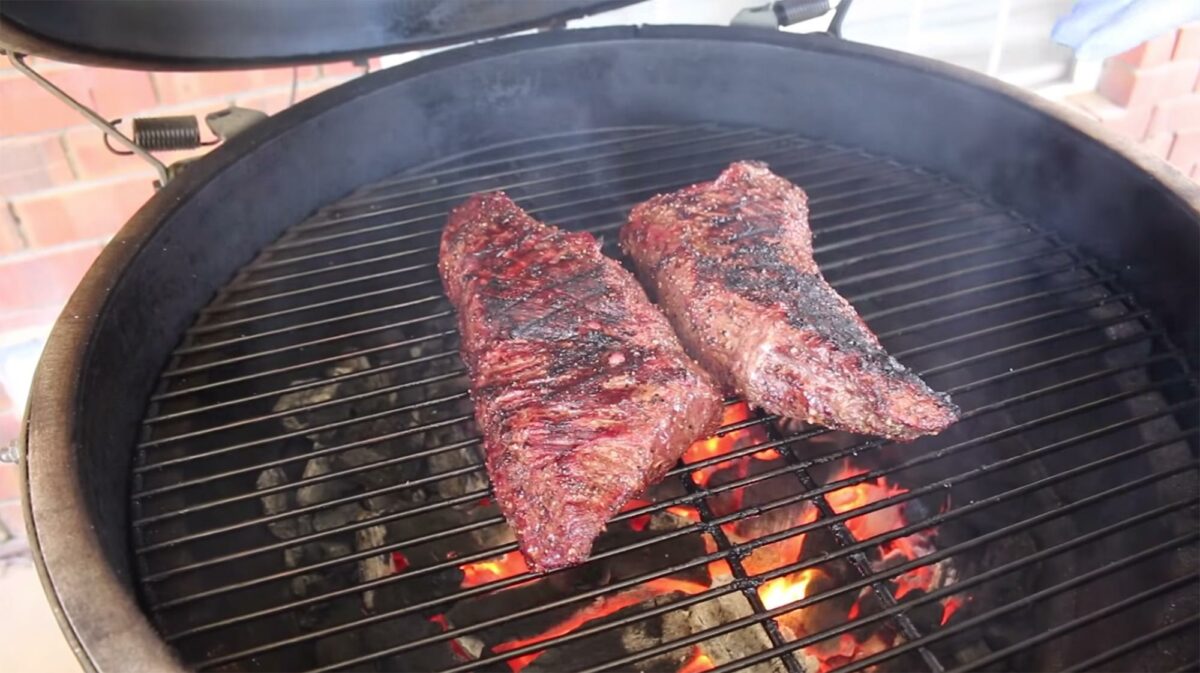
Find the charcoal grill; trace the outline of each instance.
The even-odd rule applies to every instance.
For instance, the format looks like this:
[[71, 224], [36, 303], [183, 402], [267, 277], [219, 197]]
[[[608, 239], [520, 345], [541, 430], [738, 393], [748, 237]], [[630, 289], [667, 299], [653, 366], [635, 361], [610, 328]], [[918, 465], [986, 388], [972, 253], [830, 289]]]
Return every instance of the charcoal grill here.
[[[31, 525], [46, 583], [84, 664], [100, 670], [757, 670], [1194, 670], [1197, 666], [1197, 258], [1200, 227], [1197, 190], [1149, 158], [1131, 158], [1027, 96], [949, 67], [837, 40], [735, 29], [671, 27], [574, 31], [508, 39], [436, 55], [344, 85], [267, 121], [216, 151], [162, 191], [120, 232], [74, 295], [47, 348], [32, 395], [26, 453]], [[628, 208], [651, 195], [705, 179], [738, 159], [760, 159], [810, 192], [817, 258], [831, 283], [853, 302], [890, 351], [960, 403], [965, 419], [942, 435], [902, 446], [801, 425], [754, 411], [728, 415], [711, 455], [698, 450], [613, 521], [586, 565], [538, 578], [520, 570], [511, 536], [488, 495], [450, 308], [436, 275], [436, 243], [446, 211], [472, 192], [502, 188], [540, 220], [601, 235], [609, 254]], [[811, 585], [779, 604], [763, 589], [812, 568]], [[802, 553], [764, 569], [760, 558], [803, 535]], [[845, 495], [860, 487], [882, 489], [878, 497], [848, 505]], [[921, 554], [888, 561], [891, 552], [919, 538]], [[864, 537], [885, 513], [896, 523]], [[915, 591], [901, 580], [926, 577]]]

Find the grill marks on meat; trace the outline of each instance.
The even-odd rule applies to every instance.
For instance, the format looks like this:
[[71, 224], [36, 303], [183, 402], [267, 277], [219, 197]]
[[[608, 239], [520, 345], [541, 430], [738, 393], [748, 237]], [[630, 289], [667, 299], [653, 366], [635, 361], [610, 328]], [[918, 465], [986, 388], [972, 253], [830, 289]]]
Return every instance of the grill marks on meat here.
[[663, 476], [692, 442], [715, 431], [721, 416], [721, 398], [709, 376], [687, 357], [665, 318], [650, 302], [631, 274], [603, 255], [591, 234], [569, 233], [536, 221], [501, 192], [474, 196], [451, 213], [442, 238], [439, 269], [450, 300], [458, 308], [463, 357], [467, 365], [478, 425], [483, 436], [486, 465], [498, 504], [515, 531], [523, 553], [532, 569], [544, 571], [583, 562], [607, 520], [632, 497]]
[[621, 232], [621, 243], [675, 327], [686, 348], [722, 385], [770, 412], [844, 430], [902, 440], [939, 432], [958, 419], [958, 410], [946, 396], [933, 392], [915, 375], [889, 356], [850, 304], [824, 280], [813, 257], [806, 193], [758, 162], [733, 163], [717, 179], [654, 198], [636, 207]]

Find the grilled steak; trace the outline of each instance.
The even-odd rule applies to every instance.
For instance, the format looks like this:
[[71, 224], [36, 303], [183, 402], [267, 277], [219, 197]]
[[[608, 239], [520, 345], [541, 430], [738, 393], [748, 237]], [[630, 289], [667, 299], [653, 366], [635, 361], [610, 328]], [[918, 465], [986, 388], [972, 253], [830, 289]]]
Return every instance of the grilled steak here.
[[850, 304], [827, 284], [814, 261], [805, 192], [757, 162], [738, 162], [730, 166], [715, 180], [656, 197], [636, 207], [621, 232], [621, 243], [691, 353], [722, 385], [768, 411], [834, 428], [902, 440], [939, 432], [956, 420], [959, 412], [946, 396], [934, 393], [916, 376], [890, 357]]
[[474, 196], [451, 213], [442, 238], [439, 268], [449, 298], [458, 309], [463, 358], [467, 365], [477, 421], [483, 437], [486, 465], [498, 503], [514, 530], [527, 561], [534, 570], [545, 571], [584, 561], [607, 520], [630, 499], [664, 474], [692, 442], [715, 431], [721, 415], [721, 398], [709, 376], [688, 358], [663, 315], [652, 305], [632, 275], [602, 253], [591, 234], [566, 232], [536, 221], [501, 192]]

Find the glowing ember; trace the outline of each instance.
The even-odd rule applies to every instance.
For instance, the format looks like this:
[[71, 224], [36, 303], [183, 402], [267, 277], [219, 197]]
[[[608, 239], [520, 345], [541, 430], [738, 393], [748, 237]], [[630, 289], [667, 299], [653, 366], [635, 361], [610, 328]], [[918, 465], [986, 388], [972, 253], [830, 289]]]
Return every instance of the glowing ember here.
[[969, 598], [965, 598], [960, 595], [953, 595], [943, 599], [942, 604], [943, 608], [940, 623], [942, 626], [946, 625], [957, 611], [963, 607]]
[[[801, 558], [807, 533], [801, 533], [757, 548], [743, 560], [743, 565], [749, 574], [755, 575], [762, 574], [796, 561]], [[817, 510], [806, 502], [799, 506], [800, 513], [795, 515], [793, 519], [777, 519], [780, 529], [798, 526], [816, 521], [818, 514]], [[725, 529], [730, 538], [742, 542], [753, 538]], [[777, 532], [771, 524], [759, 524], [766, 527], [755, 531], [764, 534]]]
[[675, 506], [667, 508], [667, 512], [675, 516], [686, 520], [693, 523], [697, 523], [701, 520], [699, 511], [695, 508], [686, 506]]
[[[866, 506], [881, 500], [905, 493], [908, 490], [891, 484], [882, 477], [872, 481], [867, 481], [830, 492], [826, 497], [833, 510], [839, 514]], [[892, 531], [904, 526], [905, 522], [901, 508], [897, 505], [872, 512], [846, 521], [846, 525], [855, 538], [861, 541]], [[856, 476], [866, 471], [847, 464], [832, 480], [838, 481]]]
[[[473, 657], [465, 650], [456, 638], [449, 641], [450, 648], [457, 657], [463, 660], [469, 660]], [[445, 616], [440, 613], [429, 618], [429, 621], [437, 625], [444, 632], [449, 630], [450, 626]]]
[[766, 609], [772, 609], [801, 600], [808, 595], [809, 586], [820, 574], [816, 568], [808, 568], [801, 571], [770, 580], [758, 588], [759, 595]]
[[[630, 518], [628, 521], [629, 526], [635, 531], [640, 532], [644, 531], [648, 526], [651, 518], [651, 514], [643, 514]], [[654, 503], [647, 500], [637, 498], [633, 498], [627, 502], [625, 506], [619, 511], [622, 513], [648, 506]]]
[[[684, 462], [689, 464], [709, 459], [732, 452], [742, 447], [749, 446], [764, 442], [767, 438], [765, 430], [758, 425], [731, 431], [723, 435], [701, 440], [691, 445], [683, 455]], [[741, 460], [732, 465], [719, 463], [700, 468], [692, 474], [692, 479], [698, 486], [705, 488], [716, 473], [727, 468], [736, 468], [738, 479], [748, 475], [749, 461]], [[725, 407], [723, 412], [722, 427], [742, 422], [752, 417], [749, 406], [743, 401]], [[753, 458], [760, 460], [772, 460], [778, 457], [772, 448], [751, 454]]]
[[679, 669], [678, 673], [703, 673], [710, 670], [715, 667], [714, 662], [699, 647], [694, 645], [690, 659]]
[[[533, 637], [509, 641], [493, 647], [494, 652], [499, 654], [526, 646], [535, 644], [571, 633], [590, 622], [604, 617], [626, 608], [672, 592], [680, 592], [691, 595], [706, 590], [708, 586], [700, 583], [669, 578], [659, 578], [620, 594], [598, 598], [595, 602], [582, 608], [563, 621], [544, 632]], [[511, 658], [507, 662], [511, 670], [515, 673], [522, 670], [543, 653], [539, 651]]]
[[468, 564], [461, 566], [464, 576], [461, 587], [468, 588], [496, 581], [527, 572], [528, 568], [522, 554], [518, 551], [514, 550], [496, 558]]

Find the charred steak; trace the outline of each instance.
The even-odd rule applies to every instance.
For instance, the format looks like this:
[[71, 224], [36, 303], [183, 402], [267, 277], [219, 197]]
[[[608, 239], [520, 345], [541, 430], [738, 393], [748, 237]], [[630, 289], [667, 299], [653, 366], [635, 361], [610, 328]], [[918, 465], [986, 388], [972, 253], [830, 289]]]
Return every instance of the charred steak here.
[[915, 375], [889, 356], [850, 304], [826, 283], [813, 258], [806, 192], [756, 162], [738, 162], [728, 167], [716, 180], [655, 197], [635, 207], [621, 231], [621, 243], [691, 354], [724, 386], [769, 411], [834, 428], [902, 440], [939, 432], [956, 420], [959, 412], [946, 396], [933, 392]]
[[501, 192], [474, 196], [451, 212], [441, 243], [439, 269], [450, 300], [458, 308], [462, 355], [467, 365], [476, 418], [483, 437], [486, 464], [498, 504], [515, 531], [526, 560], [534, 570], [544, 571], [583, 562], [605, 524], [626, 502], [664, 474], [692, 442], [715, 431], [721, 417], [721, 397], [709, 376], [687, 357], [666, 319], [650, 302], [632, 275], [602, 253], [591, 234], [567, 232], [536, 221]]

